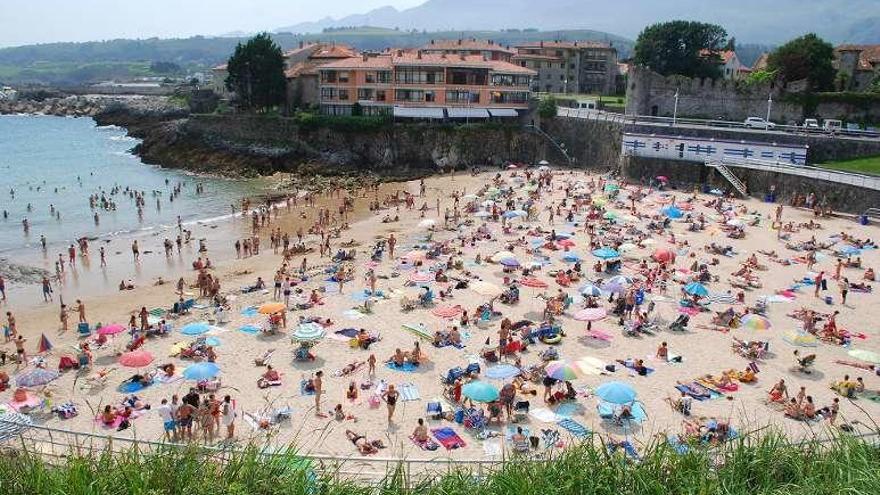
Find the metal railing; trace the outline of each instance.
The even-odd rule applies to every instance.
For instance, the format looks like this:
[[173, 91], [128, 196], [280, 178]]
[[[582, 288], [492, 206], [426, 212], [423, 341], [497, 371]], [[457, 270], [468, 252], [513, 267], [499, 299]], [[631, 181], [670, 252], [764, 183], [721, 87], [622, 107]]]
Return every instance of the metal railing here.
[[820, 180], [880, 191], [880, 176], [867, 175], [802, 165], [793, 165], [780, 162], [752, 159], [723, 157], [719, 159], [707, 160], [706, 165], [711, 166], [719, 163], [724, 165], [793, 175]]
[[609, 121], [624, 124], [640, 124], [670, 127], [683, 126], [692, 126], [743, 130], [757, 132], [772, 132], [789, 134], [810, 135], [830, 138], [880, 139], [880, 132], [873, 130], [848, 129], [844, 128], [830, 131], [821, 128], [810, 128], [794, 125], [775, 125], [769, 129], [759, 126], [751, 127], [740, 121], [731, 121], [720, 119], [713, 119], [679, 118], [642, 115], [622, 114], [593, 109], [580, 108], [558, 107], [556, 116], [597, 121]]

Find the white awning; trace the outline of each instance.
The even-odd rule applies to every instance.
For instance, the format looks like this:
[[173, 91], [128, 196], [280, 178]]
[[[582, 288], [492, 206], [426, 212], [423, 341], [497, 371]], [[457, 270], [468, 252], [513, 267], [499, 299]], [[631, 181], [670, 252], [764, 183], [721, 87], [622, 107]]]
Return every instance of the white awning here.
[[454, 107], [456, 108], [447, 108], [446, 110], [449, 118], [489, 118], [489, 113], [487, 109], [483, 108]]
[[394, 117], [411, 118], [444, 119], [444, 113], [443, 108], [429, 107], [394, 107], [393, 112]]
[[490, 108], [489, 113], [494, 117], [518, 117], [519, 113], [515, 109], [495, 108]]

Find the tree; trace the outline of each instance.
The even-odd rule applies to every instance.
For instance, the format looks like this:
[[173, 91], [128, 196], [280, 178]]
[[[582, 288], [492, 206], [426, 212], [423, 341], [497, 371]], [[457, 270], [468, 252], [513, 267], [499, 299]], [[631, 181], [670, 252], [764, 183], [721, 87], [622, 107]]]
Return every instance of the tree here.
[[552, 96], [548, 96], [540, 101], [538, 107], [538, 112], [539, 116], [543, 119], [551, 119], [557, 117], [557, 104], [556, 99]]
[[260, 33], [243, 44], [239, 43], [227, 65], [228, 76], [226, 80], [226, 87], [237, 95], [240, 104], [243, 108], [264, 111], [283, 103], [285, 98], [286, 80], [284, 74], [284, 58], [281, 49], [272, 39], [268, 33]]
[[689, 77], [704, 77], [717, 78], [721, 76], [721, 61], [718, 54], [727, 44], [727, 31], [719, 25], [688, 21], [672, 21], [652, 25], [644, 29], [638, 37], [634, 50], [634, 60], [637, 65], [645, 66], [663, 75], [681, 75]]
[[833, 46], [816, 35], [811, 33], [788, 42], [771, 53], [768, 59], [768, 68], [776, 71], [784, 81], [791, 82], [802, 80], [807, 80], [808, 89], [814, 91], [824, 91], [833, 89], [835, 77], [835, 70], [833, 66], [834, 50]]

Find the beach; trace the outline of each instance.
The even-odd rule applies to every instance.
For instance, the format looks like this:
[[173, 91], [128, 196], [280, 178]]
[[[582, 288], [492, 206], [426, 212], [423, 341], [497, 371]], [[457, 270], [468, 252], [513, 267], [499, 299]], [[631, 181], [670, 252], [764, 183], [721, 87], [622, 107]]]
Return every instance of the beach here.
[[[628, 440], [638, 449], [660, 437], [685, 435], [682, 421], [723, 422], [742, 435], [771, 426], [797, 439], [827, 434], [843, 423], [863, 432], [880, 405], [866, 396], [850, 401], [829, 388], [846, 375], [863, 378], [866, 392], [880, 389], [880, 378], [872, 371], [835, 362], [870, 364], [849, 356], [849, 350], [880, 351], [874, 319], [880, 316], [874, 292], [849, 291], [846, 306], [840, 303], [834, 253], [849, 243], [838, 237], [818, 252], [812, 271], [785, 242], [824, 241], [841, 232], [862, 241], [849, 260], [861, 259], [861, 268], [841, 267], [841, 277], [861, 284], [866, 268], [876, 266], [877, 252], [863, 240], [876, 238], [876, 229], [845, 217], [814, 217], [813, 211], [784, 207], [783, 223], [819, 222], [821, 229], [800, 228], [785, 241], [771, 228], [777, 205], [744, 198], [726, 203], [724, 216], [712, 203], [718, 196], [688, 191], [662, 191], [609, 181], [582, 171], [555, 170], [545, 174], [551, 185], [536, 189], [538, 170], [511, 170], [428, 177], [423, 196], [419, 181], [380, 185], [378, 190], [358, 191], [338, 238], [330, 240], [331, 250], [356, 249], [350, 280], [342, 286], [328, 281], [330, 258], [317, 253], [320, 234], [305, 235], [309, 279], [296, 284], [306, 298], [316, 288], [322, 302], [309, 309], [286, 311], [287, 328], [272, 335], [240, 329], [267, 324], [258, 307], [273, 302], [273, 279], [284, 258], [269, 245], [269, 231], [278, 228], [295, 239], [297, 228], [309, 229], [322, 207], [336, 214], [345, 192], [319, 194], [314, 205], [281, 206], [270, 224], [260, 229], [261, 254], [238, 259], [231, 242], [250, 234], [250, 222], [242, 218], [192, 225], [194, 239], [204, 238], [227, 304], [228, 323], [210, 326], [202, 336], [212, 339], [221, 385], [215, 396], [230, 395], [236, 404], [236, 441], [296, 445], [303, 453], [362, 455], [346, 436], [347, 430], [384, 442], [383, 457], [495, 459], [514, 445], [508, 428], [522, 427], [536, 437], [541, 430], [557, 430], [559, 447], [581, 440], [572, 423], [605, 439]], [[50, 395], [53, 405], [73, 401], [79, 414], [67, 420], [49, 413], [46, 425], [63, 429], [160, 441], [164, 426], [157, 411], [161, 400], [185, 395], [196, 382], [180, 378], [181, 371], [195, 361], [168, 354], [175, 343], [192, 341], [200, 336], [181, 333], [187, 324], [206, 321], [211, 301], [203, 297], [187, 315], [166, 319], [172, 328], [168, 335], [147, 338], [141, 347], [156, 359], [138, 369], [117, 362], [131, 339], [126, 331], [109, 338], [88, 369], [66, 371], [47, 385], [28, 388], [34, 397]], [[199, 256], [197, 240], [165, 261], [161, 235], [145, 238], [140, 249], [152, 251], [143, 264], [164, 267], [139, 277], [128, 246], [118, 241], [108, 271], [99, 270], [94, 246], [88, 260], [92, 268], [69, 273], [63, 289], [65, 303], [83, 300], [90, 326], [126, 323], [141, 308], [170, 308], [178, 298], [174, 284], [180, 276], [193, 285], [197, 274], [190, 265]], [[456, 410], [441, 381], [450, 369], [480, 363], [479, 381], [498, 389], [512, 380], [486, 378], [488, 369], [519, 359], [523, 368], [543, 364], [540, 355], [552, 348], [572, 370], [574, 397], [548, 405], [541, 380], [528, 385], [537, 395], [518, 393], [517, 400], [528, 400], [531, 410], [518, 421], [491, 422], [481, 436], [455, 421], [431, 419], [425, 412], [429, 402], [440, 402], [444, 410]], [[42, 355], [47, 369], [57, 369], [60, 356], [76, 356], [75, 346], [87, 340], [77, 336], [76, 313], [72, 313], [69, 332], [59, 333], [58, 302], [40, 303], [39, 286], [12, 290], [0, 309], [13, 312], [28, 353], [34, 355], [43, 334], [53, 347]], [[579, 289], [589, 281], [601, 289], [604, 281], [621, 274], [646, 290], [643, 261], [649, 271], [661, 265], [653, 257], [661, 249], [675, 256], [663, 262], [667, 280], [643, 292], [642, 310], [652, 303], [651, 332], [627, 336], [604, 289], [595, 301], [608, 315], [589, 323], [575, 316], [585, 308]], [[550, 325], [565, 332], [559, 343], [536, 342], [496, 363], [483, 357], [484, 348], [497, 348], [502, 318], [541, 327], [548, 300], [561, 292], [566, 307]], [[140, 402], [151, 404], [123, 431], [108, 430], [95, 418], [106, 405], [119, 406], [126, 395], [116, 388], [134, 373], [144, 375], [169, 362], [177, 373], [135, 392]], [[495, 299], [494, 288], [477, 290], [481, 281], [505, 291], [505, 280], [535, 279], [534, 287], [518, 284], [519, 302], [509, 305], [493, 300], [494, 315], [484, 324], [461, 327], [462, 346], [433, 347], [433, 333], [460, 325], [459, 305], [474, 318], [477, 306]], [[803, 421], [784, 417], [783, 404], [766, 402], [769, 389], [782, 378], [792, 398], [803, 385], [818, 409], [841, 399], [834, 427], [829, 420]], [[736, 391], [710, 386], [710, 396], [694, 400], [688, 417], [671, 406], [681, 395], [675, 387], [730, 370], [744, 371], [752, 362], [758, 371], [756, 383], [736, 383]], [[608, 381], [631, 386], [646, 416], [618, 421], [599, 417], [597, 389]], [[846, 345], [796, 338], [803, 321], [787, 316], [802, 307], [825, 314], [837, 311], [836, 326], [849, 331]], [[301, 316], [331, 321], [310, 351], [315, 359], [297, 362], [291, 337]], [[465, 443], [454, 449], [423, 450], [409, 438], [421, 417], [430, 429], [451, 428]], [[768, 328], [731, 328], [712, 324], [713, 316], [730, 308], [739, 315], [763, 301]], [[417, 340], [425, 356], [413, 371], [390, 368], [385, 363], [399, 349], [410, 352]], [[683, 309], [679, 302], [705, 298], [682, 292], [704, 266], [711, 276], [702, 284], [710, 296]], [[257, 380], [268, 370], [254, 361], [272, 350], [270, 363], [280, 375], [280, 386], [258, 389]], [[754, 253], [758, 261], [748, 275], [761, 287], [735, 288], [729, 282]], [[580, 280], [563, 287], [550, 272], [572, 269], [571, 253], [582, 259]], [[607, 261], [620, 261], [620, 273], [593, 272], [598, 246], [613, 250]], [[314, 395], [304, 395], [300, 384], [322, 370], [324, 394], [317, 412]], [[372, 212], [369, 204], [400, 192], [410, 193], [415, 207], [387, 206]], [[734, 339], [767, 342], [759, 357], [744, 357], [732, 351]], [[365, 349], [350, 346], [351, 336], [335, 332], [362, 328], [380, 338]], [[430, 285], [434, 299], [431, 305], [402, 312], [401, 299], [418, 297]], [[0, 395], [0, 403], [12, 400], [16, 376], [33, 368], [8, 363], [1, 369], [11, 377], [12, 387]], [[370, 314], [361, 314], [371, 268], [382, 296], [373, 298]], [[529, 214], [494, 222], [491, 212], [520, 211], [532, 191]], [[388, 384], [403, 390], [389, 424], [386, 393]], [[396, 237], [395, 258], [386, 250], [372, 262], [374, 243]], [[829, 288], [814, 297], [814, 287], [803, 282], [824, 270]], [[371, 354], [379, 361], [372, 380], [364, 363], [342, 376], [347, 364], [366, 362]], [[796, 369], [795, 352], [817, 355], [805, 372]], [[691, 317], [684, 331], [670, 331], [669, 324], [685, 313]], [[510, 251], [517, 264], [487, 261], [500, 251]], [[117, 280], [136, 279], [134, 290], [111, 291]], [[705, 251], [712, 242], [735, 250], [730, 256]], [[656, 357], [662, 341], [681, 363]], [[643, 360], [645, 376], [616, 361]], [[457, 193], [461, 220], [445, 222], [444, 213], [454, 210]], [[297, 280], [302, 255], [290, 257], [290, 275]], [[102, 384], [86, 385], [100, 370], [111, 370]], [[268, 289], [241, 293], [259, 277]], [[290, 419], [270, 425], [278, 409], [289, 413]], [[440, 255], [423, 260], [417, 251], [437, 249]], [[438, 267], [454, 280], [434, 282]], [[702, 212], [706, 228], [689, 230]], [[664, 214], [664, 208], [681, 206], [681, 215]], [[744, 239], [728, 238], [730, 229], [743, 231]], [[358, 391], [356, 400], [346, 397], [351, 382]], [[345, 414], [338, 420], [331, 410], [340, 403]], [[637, 231], [654, 243], [636, 243]], [[455, 279], [468, 281], [468, 287], [456, 289]], [[185, 298], [195, 297], [199, 289], [187, 288]], [[550, 221], [550, 206], [561, 208]], [[160, 272], [166, 284], [153, 285]], [[640, 190], [646, 197], [629, 202]], [[593, 366], [579, 366], [588, 356]], [[534, 263], [529, 276], [521, 269]], [[564, 218], [573, 207], [571, 223]], [[775, 252], [775, 259], [758, 251]], [[439, 299], [451, 288], [452, 297]]]

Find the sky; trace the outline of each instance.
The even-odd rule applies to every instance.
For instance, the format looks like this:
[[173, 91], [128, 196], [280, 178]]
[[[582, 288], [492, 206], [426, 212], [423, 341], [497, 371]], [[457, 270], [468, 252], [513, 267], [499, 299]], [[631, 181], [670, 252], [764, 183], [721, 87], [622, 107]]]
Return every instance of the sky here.
[[333, 0], [329, 1], [309, 0], [0, 0], [0, 47], [62, 41], [90, 41], [120, 38], [185, 37], [196, 35], [217, 35], [238, 31], [253, 32], [273, 29], [306, 21], [314, 21], [327, 16], [336, 17], [367, 12], [371, 9], [388, 5], [401, 9], [419, 5], [426, 0]]

